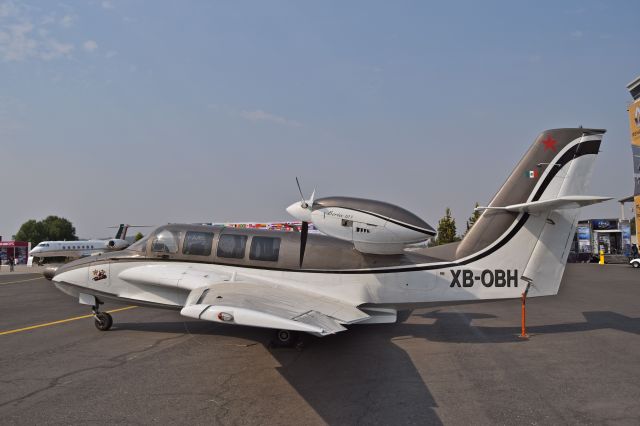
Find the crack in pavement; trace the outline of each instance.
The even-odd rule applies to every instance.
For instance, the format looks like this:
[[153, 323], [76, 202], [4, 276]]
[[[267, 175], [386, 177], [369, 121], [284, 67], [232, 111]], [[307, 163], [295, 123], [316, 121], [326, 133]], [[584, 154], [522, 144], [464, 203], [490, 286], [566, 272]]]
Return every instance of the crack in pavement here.
[[101, 365], [88, 367], [69, 372], [49, 380], [48, 385], [22, 396], [0, 403], [0, 408], [4, 407], [10, 404], [18, 405], [28, 399], [36, 395], [53, 388], [59, 386], [64, 379], [74, 375], [93, 370], [106, 370], [116, 368], [125, 364], [130, 360], [129, 358], [131, 355], [140, 354], [151, 350], [159, 346], [165, 342], [186, 337], [190, 338], [190, 336], [186, 334], [160, 339], [143, 349], [136, 350], [121, 354], [108, 359], [107, 362], [113, 362], [116, 364], [110, 365]]

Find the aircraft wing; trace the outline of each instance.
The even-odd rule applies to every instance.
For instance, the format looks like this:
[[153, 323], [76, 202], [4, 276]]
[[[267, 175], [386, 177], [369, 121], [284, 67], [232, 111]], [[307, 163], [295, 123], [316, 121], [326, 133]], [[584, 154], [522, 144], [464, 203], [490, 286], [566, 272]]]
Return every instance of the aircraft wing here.
[[344, 324], [355, 323], [370, 318], [367, 314], [351, 305], [332, 298], [267, 283], [244, 281], [236, 282], [220, 282], [192, 290], [188, 298], [186, 306], [180, 311], [183, 316], [224, 323], [278, 329], [302, 331], [321, 336], [332, 334], [345, 330]]
[[611, 197], [589, 196], [562, 196], [557, 198], [511, 205], [503, 207], [479, 207], [475, 209], [479, 211], [488, 210], [500, 210], [512, 212], [524, 212], [534, 214], [553, 210], [577, 208], [610, 200], [612, 199]]

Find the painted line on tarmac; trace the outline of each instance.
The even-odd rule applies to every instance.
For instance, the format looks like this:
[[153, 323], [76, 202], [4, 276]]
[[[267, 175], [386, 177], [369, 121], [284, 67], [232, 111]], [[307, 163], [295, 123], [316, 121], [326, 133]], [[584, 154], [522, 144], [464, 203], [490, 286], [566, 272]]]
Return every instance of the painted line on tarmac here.
[[37, 277], [29, 279], [20, 280], [8, 282], [0, 282], [0, 285], [5, 285], [18, 283], [31, 281], [38, 280], [43, 278], [44, 277], [40, 276], [38, 277]]
[[[0, 332], [0, 336], [36, 329], [59, 324], [93, 317], [93, 313], [88, 315], [84, 315], [51, 322], [42, 324], [35, 325], [17, 329], [4, 331]], [[132, 309], [138, 306], [128, 306], [126, 307], [120, 308], [112, 310], [105, 312], [112, 313]]]

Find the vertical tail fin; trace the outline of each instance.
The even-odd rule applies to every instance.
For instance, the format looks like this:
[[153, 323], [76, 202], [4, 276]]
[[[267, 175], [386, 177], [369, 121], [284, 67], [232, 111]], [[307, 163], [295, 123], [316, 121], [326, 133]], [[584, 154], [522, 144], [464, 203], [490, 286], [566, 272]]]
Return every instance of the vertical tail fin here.
[[125, 226], [124, 224], [120, 224], [117, 232], [115, 236], [115, 239], [124, 239], [126, 235], [125, 236], [126, 232]]
[[[578, 218], [580, 204], [563, 203], [569, 198], [585, 195], [602, 138], [605, 130], [575, 128], [549, 130], [540, 134], [478, 220], [457, 248], [456, 258], [463, 263], [473, 262], [476, 268], [493, 268], [502, 265], [506, 268], [515, 268], [522, 274], [535, 282], [530, 295], [556, 294], [559, 286]], [[562, 202], [539, 203], [548, 200], [557, 200], [562, 197]], [[536, 208], [528, 211], [526, 207], [532, 203]]]

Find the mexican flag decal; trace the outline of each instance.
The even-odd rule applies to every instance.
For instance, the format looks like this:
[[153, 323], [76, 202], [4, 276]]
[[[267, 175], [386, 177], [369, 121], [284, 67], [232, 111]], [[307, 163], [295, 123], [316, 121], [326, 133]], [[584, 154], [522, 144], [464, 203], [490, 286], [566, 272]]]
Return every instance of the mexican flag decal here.
[[530, 179], [535, 179], [539, 177], [539, 172], [536, 170], [530, 170], [526, 172], [525, 171], [525, 176], [529, 178]]

